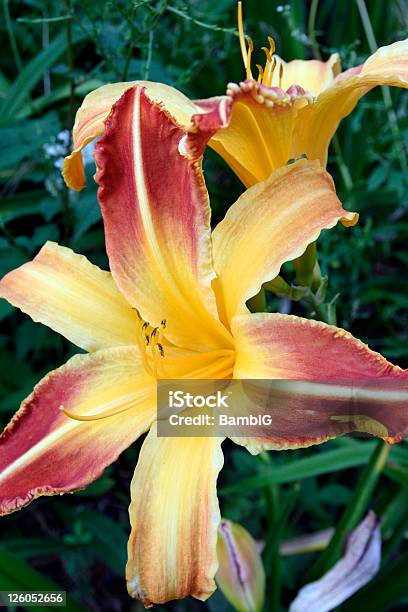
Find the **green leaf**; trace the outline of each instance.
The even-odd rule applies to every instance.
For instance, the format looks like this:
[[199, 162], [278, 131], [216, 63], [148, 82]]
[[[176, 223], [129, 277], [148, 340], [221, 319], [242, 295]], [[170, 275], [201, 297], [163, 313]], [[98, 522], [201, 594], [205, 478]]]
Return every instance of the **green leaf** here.
[[[67, 45], [66, 31], [61, 31], [48, 46], [35, 56], [25, 67], [7, 91], [6, 95], [0, 107], [0, 118], [1, 123], [5, 123], [16, 116], [16, 114], [26, 101], [32, 90], [41, 78], [45, 71], [49, 69], [59, 58], [66, 49]], [[73, 42], [76, 43], [85, 38], [84, 32], [73, 29]]]
[[[35, 99], [22, 108], [18, 113], [18, 118], [25, 118], [32, 114], [41, 112], [43, 110], [59, 101], [68, 99], [70, 95], [71, 89], [70, 84], [68, 83], [55, 89], [46, 95], [40, 96]], [[76, 95], [82, 97], [105, 84], [105, 82], [99, 79], [91, 79], [79, 84], [75, 88]]]
[[[60, 131], [61, 125], [57, 115], [54, 111], [39, 119], [27, 120], [0, 128], [0, 169], [10, 168], [17, 165], [25, 159], [33, 157], [36, 152], [39, 152], [42, 146]], [[45, 155], [41, 150], [43, 157]]]
[[82, 497], [98, 497], [106, 493], [112, 489], [115, 484], [115, 480], [110, 475], [111, 471], [110, 468], [107, 468], [101, 477], [97, 480], [84, 489], [76, 492], [76, 495]]
[[2, 546], [18, 558], [29, 559], [42, 556], [57, 555], [61, 553], [61, 541], [51, 538], [44, 537], [32, 538], [23, 537], [19, 538], [15, 537], [11, 538], [3, 537], [2, 542]]
[[72, 210], [74, 219], [74, 224], [73, 243], [75, 244], [77, 240], [83, 236], [87, 231], [91, 227], [101, 220], [101, 214], [97, 199], [96, 192], [94, 189], [90, 189], [81, 193], [72, 206]]
[[353, 467], [357, 467], [366, 464], [373, 449], [373, 442], [370, 441], [365, 443], [357, 443], [349, 447], [319, 452], [314, 455], [300, 459], [293, 460], [289, 463], [283, 466], [265, 467], [264, 472], [251, 478], [247, 478], [236, 483], [223, 488], [219, 491], [221, 495], [251, 491], [261, 488], [268, 484], [273, 483], [280, 484], [299, 481], [300, 480]]
[[325, 573], [337, 560], [340, 555], [343, 544], [348, 533], [358, 524], [367, 508], [369, 501], [389, 455], [390, 447], [385, 441], [378, 440], [368, 463], [363, 472], [351, 498], [338, 523], [334, 534], [327, 547], [318, 559], [311, 571], [310, 578], [313, 580]]
[[[53, 199], [44, 191], [40, 190], [33, 192], [24, 192], [16, 194], [12, 196], [2, 198], [0, 202], [0, 223], [6, 223], [20, 217], [31, 215], [37, 215], [46, 216], [45, 211], [47, 208], [53, 204]], [[0, 145], [0, 158], [1, 156], [1, 143]], [[2, 130], [0, 128], [0, 135]]]
[[[103, 560], [105, 564], [113, 570], [117, 575], [124, 575], [127, 556], [127, 543], [128, 535], [123, 527], [118, 523], [100, 513], [85, 510], [78, 512], [74, 517], [80, 521], [83, 529], [92, 534], [92, 542], [91, 551], [97, 553], [97, 557]], [[72, 519], [72, 513], [70, 518]]]
[[[3, 548], [0, 548], [0, 590], [27, 591], [33, 590], [38, 591], [55, 591], [64, 590], [63, 588], [42, 574], [35, 570], [27, 563], [23, 560], [17, 558]], [[85, 609], [67, 596], [67, 609], [73, 612], [83, 612]], [[44, 612], [49, 612], [49, 607], [38, 606], [36, 609]]]
[[4, 300], [0, 300], [0, 321], [4, 320], [6, 318], [14, 311], [14, 307], [10, 304]]

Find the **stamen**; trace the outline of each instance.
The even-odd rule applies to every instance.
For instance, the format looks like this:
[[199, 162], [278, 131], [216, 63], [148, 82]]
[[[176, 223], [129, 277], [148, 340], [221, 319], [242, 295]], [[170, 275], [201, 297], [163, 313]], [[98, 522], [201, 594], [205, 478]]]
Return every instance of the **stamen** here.
[[[147, 338], [148, 336], [144, 333], [149, 325], [147, 322], [143, 322], [136, 336], [137, 343], [144, 367], [149, 375], [154, 376], [153, 371], [149, 363], [146, 352], [146, 347], [148, 343]], [[142, 319], [139, 320], [142, 322]]]
[[276, 47], [274, 39], [270, 36], [268, 36], [268, 40], [270, 47], [270, 52], [271, 56], [273, 55], [276, 49]]
[[283, 70], [283, 65], [281, 62], [279, 69], [279, 88], [282, 88], [282, 84]]
[[254, 48], [252, 39], [248, 36], [246, 37], [248, 44], [248, 52], [246, 70], [246, 79], [248, 80], [252, 78], [251, 67], [251, 59], [252, 53]]
[[258, 70], [258, 76], [257, 81], [258, 83], [262, 82], [263, 78], [263, 69], [261, 65], [257, 64], [256, 65], [256, 66]]
[[242, 1], [238, 1], [238, 25], [240, 44], [241, 52], [245, 69], [247, 68], [248, 63], [248, 59], [245, 40], [244, 29], [243, 24], [243, 20]]

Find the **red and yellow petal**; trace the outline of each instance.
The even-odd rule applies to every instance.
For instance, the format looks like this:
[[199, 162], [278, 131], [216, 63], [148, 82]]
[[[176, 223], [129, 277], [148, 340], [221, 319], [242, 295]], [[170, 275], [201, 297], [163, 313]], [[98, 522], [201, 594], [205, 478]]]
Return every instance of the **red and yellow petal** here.
[[52, 242], [47, 242], [34, 259], [9, 273], [0, 281], [0, 296], [30, 316], [33, 320], [47, 325], [83, 349], [90, 351], [117, 345], [127, 345], [136, 344], [136, 336], [139, 325], [136, 313], [126, 301], [117, 288], [110, 273], [104, 271], [92, 264], [83, 256], [76, 254], [72, 250]]
[[227, 333], [218, 319], [215, 298], [211, 285], [215, 275], [212, 268], [210, 229], [210, 207], [201, 168], [201, 160], [187, 158], [180, 151], [180, 144], [186, 133], [158, 104], [151, 101], [140, 86], [127, 91], [115, 105], [107, 122], [104, 135], [95, 147], [95, 155], [98, 169], [96, 179], [99, 185], [98, 196], [104, 219], [107, 250], [114, 279], [130, 303], [138, 309], [143, 319], [156, 326], [166, 319], [166, 336], [178, 346], [193, 349], [211, 349], [228, 341]]
[[[155, 381], [146, 375], [136, 349], [131, 346], [98, 351], [89, 355], [77, 355], [60, 368], [48, 374], [35, 388], [33, 392], [24, 402], [0, 438], [0, 514], [6, 514], [17, 510], [39, 496], [70, 492], [83, 488], [100, 476], [106, 466], [115, 461], [119, 454], [149, 427], [156, 415], [155, 398]], [[97, 420], [79, 421], [66, 416], [61, 410], [61, 405], [66, 410], [82, 417], [122, 410], [119, 414]]]
[[223, 463], [220, 438], [158, 437], [153, 426], [143, 445], [131, 487], [132, 500], [129, 510], [132, 529], [128, 547], [128, 562], [126, 572], [128, 591], [132, 597], [139, 598], [146, 607], [191, 595], [202, 600], [207, 599], [215, 589], [214, 576], [218, 567], [216, 551], [218, 527], [221, 521], [216, 491], [216, 480]]
[[183, 94], [170, 86], [159, 83], [143, 81], [124, 82], [105, 85], [93, 91], [85, 97], [83, 102], [76, 115], [73, 131], [73, 151], [64, 161], [62, 173], [67, 186], [76, 190], [81, 190], [85, 185], [85, 179], [82, 156], [82, 149], [92, 140], [103, 133], [105, 122], [114, 104], [123, 94], [126, 90], [138, 83], [146, 88], [151, 98], [159, 102], [163, 102], [170, 113], [183, 125], [189, 125], [191, 115], [199, 111], [196, 106]]
[[331, 85], [319, 94], [315, 103], [300, 110], [295, 131], [293, 137], [293, 151], [294, 157], [305, 152], [310, 159], [320, 159], [322, 164], [326, 164], [328, 147], [331, 140], [341, 120], [352, 112], [361, 97], [378, 85], [386, 85], [408, 88], [408, 39], [381, 48], [368, 59], [363, 65], [340, 74]]
[[[351, 431], [360, 431], [384, 438], [391, 442], [396, 442], [408, 435], [407, 405], [408, 401], [408, 371], [395, 366], [344, 330], [319, 322], [288, 315], [262, 313], [236, 317], [231, 324], [236, 346], [235, 379], [248, 379], [283, 380], [273, 387], [267, 382], [263, 395], [263, 402], [268, 392], [269, 412], [272, 416], [272, 423], [263, 437], [250, 439], [234, 438], [237, 443], [246, 445], [252, 452], [258, 452], [264, 448], [292, 448], [314, 444]], [[262, 393], [262, 389], [254, 387], [253, 393]], [[249, 393], [252, 389], [250, 384], [245, 390]]]
[[309, 244], [317, 239], [322, 229], [332, 228], [340, 219], [351, 225], [356, 222], [356, 215], [344, 210], [336, 195], [332, 179], [317, 162], [299, 160], [274, 172], [267, 180], [247, 190], [228, 211], [224, 219], [213, 232], [213, 257], [217, 280], [214, 286], [218, 293], [218, 301], [224, 320], [229, 321], [236, 315], [247, 312], [245, 304], [248, 299], [257, 294], [262, 284], [278, 275], [281, 265], [301, 255]]

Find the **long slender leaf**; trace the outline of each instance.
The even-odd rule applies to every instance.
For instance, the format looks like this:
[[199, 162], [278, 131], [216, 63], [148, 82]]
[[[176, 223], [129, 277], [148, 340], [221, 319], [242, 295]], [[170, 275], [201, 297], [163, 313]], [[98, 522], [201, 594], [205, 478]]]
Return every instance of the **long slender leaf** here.
[[[16, 557], [2, 548], [0, 548], [0, 590], [27, 591], [60, 591], [65, 589], [34, 569], [27, 563], [23, 560]], [[67, 597], [67, 608], [73, 612], [84, 612], [84, 609], [74, 601]], [[38, 606], [36, 609], [45, 612], [49, 611], [49, 607]]]
[[[0, 107], [0, 120], [3, 124], [13, 118], [24, 103], [32, 90], [41, 78], [44, 72], [50, 68], [59, 58], [66, 49], [67, 43], [65, 31], [61, 31], [49, 45], [29, 62], [21, 72], [17, 78], [9, 88], [5, 97]], [[84, 38], [84, 34], [80, 31], [74, 30], [74, 42], [78, 42]]]
[[269, 483], [283, 484], [338, 471], [349, 468], [358, 467], [367, 463], [371, 452], [373, 448], [373, 444], [371, 441], [353, 448], [344, 448], [321, 452], [312, 456], [295, 460], [286, 465], [275, 467], [265, 467], [263, 473], [250, 478], [247, 478], [236, 483], [225, 487], [220, 490], [221, 494], [237, 493], [256, 490], [263, 487]]
[[390, 447], [381, 440], [376, 443], [376, 446], [362, 475], [351, 499], [340, 519], [334, 534], [329, 544], [317, 561], [313, 567], [310, 574], [311, 580], [314, 580], [330, 568], [340, 555], [341, 549], [348, 533], [355, 528], [357, 524], [361, 519], [366, 509], [379, 477], [389, 454]]

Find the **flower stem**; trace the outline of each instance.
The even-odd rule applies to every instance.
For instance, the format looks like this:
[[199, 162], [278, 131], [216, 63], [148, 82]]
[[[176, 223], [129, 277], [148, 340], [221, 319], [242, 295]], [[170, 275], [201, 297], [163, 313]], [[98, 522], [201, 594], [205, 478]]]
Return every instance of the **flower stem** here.
[[326, 549], [320, 556], [310, 572], [310, 579], [315, 580], [327, 571], [338, 559], [347, 535], [358, 523], [362, 519], [363, 515], [366, 510], [375, 487], [388, 458], [390, 447], [385, 441], [379, 440], [365, 469], [364, 470], [353, 495], [348, 505], [342, 515], [339, 521], [335, 532]]
[[315, 27], [318, 5], [320, 0], [312, 0], [309, 14], [308, 23], [308, 35], [310, 40], [314, 55], [317, 59], [322, 60], [322, 57], [320, 52], [319, 45], [316, 38], [316, 31]]
[[[271, 612], [275, 612], [279, 610], [280, 596], [281, 587], [280, 580], [280, 549], [277, 545], [271, 554], [269, 563], [267, 569], [267, 575], [271, 578], [268, 583], [270, 591], [269, 596], [269, 606], [266, 608]], [[268, 529], [269, 534], [274, 534], [277, 526], [279, 515], [279, 486], [276, 484], [268, 484], [264, 489], [265, 500], [267, 509]], [[260, 459], [269, 465], [271, 461], [269, 454], [264, 450], [260, 455]]]
[[263, 288], [261, 288], [261, 289], [258, 294], [257, 294], [248, 300], [248, 306], [251, 312], [264, 312], [266, 309], [266, 299], [265, 292]]

